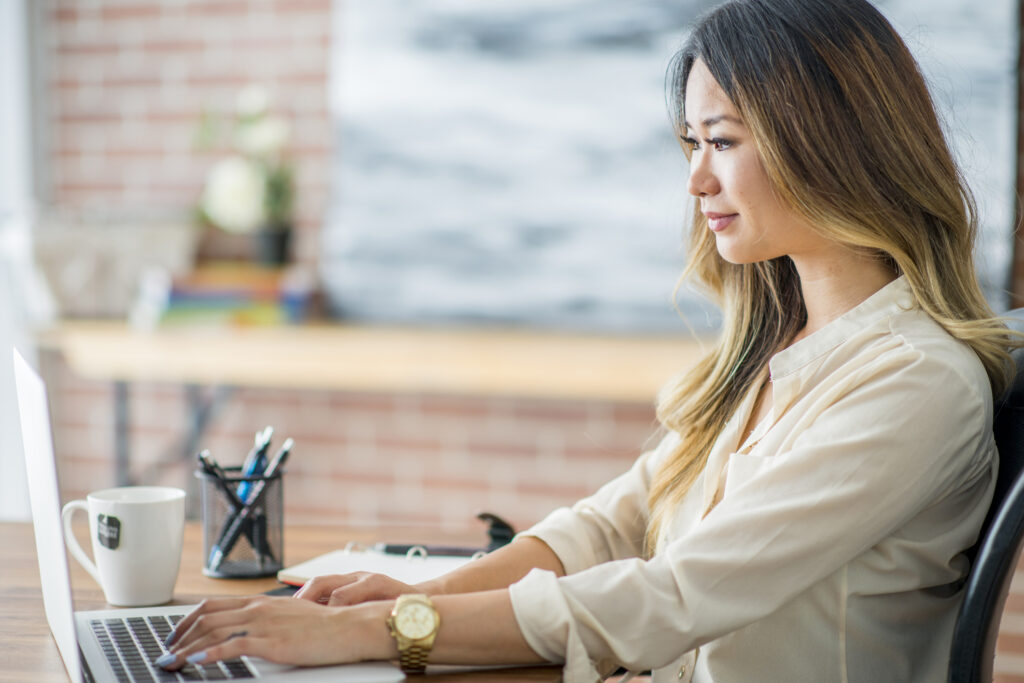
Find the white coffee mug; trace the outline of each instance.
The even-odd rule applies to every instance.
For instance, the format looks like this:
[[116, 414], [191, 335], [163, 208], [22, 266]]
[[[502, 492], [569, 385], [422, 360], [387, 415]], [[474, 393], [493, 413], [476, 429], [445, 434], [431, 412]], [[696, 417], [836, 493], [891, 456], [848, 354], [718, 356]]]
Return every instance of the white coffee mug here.
[[[185, 492], [179, 488], [139, 486], [107, 489], [88, 494], [87, 500], [74, 500], [66, 504], [62, 511], [65, 539], [72, 556], [89, 572], [102, 588], [109, 604], [119, 606], [141, 606], [162, 604], [171, 600], [179, 569], [183, 540], [185, 512]], [[85, 510], [89, 518], [89, 529], [95, 563], [85, 553], [72, 532], [71, 523], [74, 512], [79, 509]]]

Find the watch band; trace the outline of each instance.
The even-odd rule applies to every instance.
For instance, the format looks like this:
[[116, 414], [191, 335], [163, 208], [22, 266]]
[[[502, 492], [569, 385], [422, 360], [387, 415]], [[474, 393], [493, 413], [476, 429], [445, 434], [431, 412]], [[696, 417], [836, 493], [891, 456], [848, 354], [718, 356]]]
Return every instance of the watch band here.
[[412, 645], [400, 653], [400, 667], [403, 672], [414, 674], [423, 674], [425, 670], [430, 649], [416, 645]]

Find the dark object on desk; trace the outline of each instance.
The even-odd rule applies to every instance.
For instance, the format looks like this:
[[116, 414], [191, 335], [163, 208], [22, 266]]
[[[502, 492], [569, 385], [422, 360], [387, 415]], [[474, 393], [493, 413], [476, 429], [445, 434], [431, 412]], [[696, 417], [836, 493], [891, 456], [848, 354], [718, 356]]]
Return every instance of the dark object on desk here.
[[195, 475], [201, 480], [204, 574], [215, 578], [246, 578], [270, 576], [282, 568], [283, 534], [283, 484], [281, 471], [258, 477], [244, 477], [239, 467], [225, 468], [227, 484], [234, 486], [244, 481], [254, 484], [255, 497], [241, 508], [233, 508], [227, 501], [215, 478], [199, 469]]
[[268, 487], [279, 478], [279, 472], [290, 452], [293, 440], [288, 439], [279, 452], [257, 479], [250, 477], [246, 478], [251, 487], [251, 492], [242, 508], [230, 515], [224, 526], [223, 532], [212, 550], [209, 562], [210, 571], [218, 572], [224, 557], [230, 554], [242, 533], [251, 530], [249, 537], [253, 539], [253, 548], [257, 555], [261, 571], [264, 561], [275, 563], [271, 548], [265, 543], [267, 522], [262, 504]]
[[[294, 442], [288, 438], [261, 474], [248, 475], [242, 474], [242, 467], [220, 468], [210, 457], [200, 458], [201, 467], [195, 473], [201, 482], [204, 553], [204, 574], [216, 578], [238, 578], [272, 576], [283, 567], [283, 503], [282, 468], [290, 453]], [[242, 498], [241, 491], [246, 491], [246, 497]]]
[[[212, 479], [224, 495], [224, 498], [232, 508], [231, 515], [237, 515], [244, 506], [237, 493], [234, 486], [228, 482], [227, 476], [208, 450], [203, 450], [197, 456], [200, 469], [207, 477]], [[257, 543], [264, 545], [260, 552], [269, 552], [262, 540], [255, 537], [251, 527], [245, 530], [247, 538], [254, 548], [258, 547]]]
[[[948, 679], [949, 683], [979, 683], [992, 681], [994, 656], [1000, 621], [1012, 578], [1024, 543], [1024, 350], [1016, 350], [1013, 355], [1017, 365], [1016, 376], [1008, 392], [994, 406], [994, 432], [999, 452], [999, 471], [992, 505], [981, 531], [964, 591], [964, 597], [954, 629]], [[1014, 329], [1024, 332], [1024, 309], [1017, 309], [1008, 313]]]
[[375, 550], [388, 554], [405, 555], [417, 548], [421, 549], [429, 556], [471, 557], [481, 552], [490, 552], [508, 544], [514, 537], [515, 533], [513, 527], [507, 522], [495, 514], [487, 512], [477, 514], [478, 519], [490, 523], [488, 532], [489, 542], [486, 547], [442, 546], [436, 545], [381, 543], [374, 546]]
[[445, 546], [422, 544], [408, 544], [378, 543], [372, 549], [391, 555], [406, 555], [414, 549], [421, 549], [428, 556], [471, 557], [480, 552], [484, 552], [484, 548], [455, 546]]
[[486, 549], [488, 553], [510, 543], [515, 536], [515, 532], [512, 526], [507, 522], [495, 514], [488, 512], [482, 512], [477, 515], [478, 519], [489, 523], [490, 527], [488, 533], [490, 541]]
[[267, 520], [263, 506], [263, 501], [267, 488], [275, 482], [292, 449], [293, 440], [288, 438], [268, 465], [259, 464], [265, 460], [265, 452], [269, 444], [269, 437], [273, 429], [269, 427], [264, 432], [266, 441], [259, 447], [258, 463], [255, 467], [245, 466], [246, 481], [239, 485], [239, 492], [244, 485], [248, 491], [246, 496], [238, 496], [244, 505], [232, 513], [225, 522], [220, 536], [209, 557], [208, 567], [211, 572], [219, 573], [222, 560], [230, 554], [242, 533], [251, 539], [252, 547], [256, 554], [260, 571], [264, 571], [264, 564], [277, 565], [272, 548], [266, 543], [267, 529]]

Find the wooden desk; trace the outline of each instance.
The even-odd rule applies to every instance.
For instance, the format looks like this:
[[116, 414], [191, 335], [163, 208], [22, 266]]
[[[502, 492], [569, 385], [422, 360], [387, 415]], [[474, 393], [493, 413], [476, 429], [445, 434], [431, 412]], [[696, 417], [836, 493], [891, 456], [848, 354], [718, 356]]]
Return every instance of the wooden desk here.
[[[190, 416], [182, 457], [192, 457], [198, 449], [202, 431], [231, 387], [262, 387], [384, 393], [503, 397], [619, 402], [649, 405], [667, 380], [694, 365], [710, 342], [680, 335], [644, 336], [588, 335], [541, 331], [333, 325], [231, 328], [170, 327], [141, 333], [120, 322], [67, 321], [39, 336], [41, 347], [60, 351], [75, 374], [91, 379], [114, 382], [115, 440], [114, 481], [119, 485], [133, 484], [128, 440], [130, 383], [146, 381], [184, 384]], [[221, 388], [207, 396], [200, 386]]]
[[[3, 550], [3, 567], [0, 584], [0, 663], [0, 682], [17, 682], [66, 683], [68, 678], [44, 614], [34, 540], [31, 523], [0, 523], [0, 546]], [[351, 540], [367, 543], [382, 539], [414, 538], [433, 543], [465, 543], [465, 538], [426, 533], [422, 530], [343, 529], [326, 527], [287, 527], [285, 533], [285, 561], [290, 564], [341, 547]], [[175, 590], [175, 604], [191, 604], [210, 596], [225, 595], [246, 595], [264, 592], [279, 586], [275, 579], [227, 580], [207, 578], [201, 574], [201, 530], [198, 524], [187, 524], [181, 568]], [[561, 669], [556, 667], [525, 667], [502, 670], [433, 674], [430, 681], [458, 683], [472, 681], [528, 682], [560, 680]], [[69, 559], [76, 610], [107, 608], [101, 589], [73, 559]]]
[[121, 322], [65, 322], [39, 336], [42, 346], [61, 351], [74, 371], [85, 378], [131, 382], [152, 381], [214, 385], [401, 393], [426, 393], [650, 403], [666, 380], [694, 364], [706, 342], [687, 336], [617, 336], [514, 330], [385, 327], [341, 325], [314, 325], [289, 327], [209, 328], [173, 327], [138, 333]]

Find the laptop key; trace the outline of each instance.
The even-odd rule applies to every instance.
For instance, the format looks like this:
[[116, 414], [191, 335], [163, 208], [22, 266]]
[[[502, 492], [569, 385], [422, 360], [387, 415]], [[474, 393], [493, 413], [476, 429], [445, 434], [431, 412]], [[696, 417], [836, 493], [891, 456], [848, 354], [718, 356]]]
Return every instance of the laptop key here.
[[215, 664], [200, 667], [205, 680], [228, 680], [229, 676], [220, 667]]
[[227, 669], [228, 673], [232, 679], [254, 678], [255, 676], [247, 664], [243, 660], [235, 658], [235, 659], [222, 661], [223, 666]]
[[177, 672], [183, 680], [203, 680], [202, 674], [200, 672], [194, 665], [188, 665]]
[[90, 622], [90, 626], [114, 674], [117, 679], [118, 683], [131, 683], [131, 678], [118, 657], [117, 650], [104, 626], [103, 622], [99, 620], [94, 620]]

